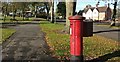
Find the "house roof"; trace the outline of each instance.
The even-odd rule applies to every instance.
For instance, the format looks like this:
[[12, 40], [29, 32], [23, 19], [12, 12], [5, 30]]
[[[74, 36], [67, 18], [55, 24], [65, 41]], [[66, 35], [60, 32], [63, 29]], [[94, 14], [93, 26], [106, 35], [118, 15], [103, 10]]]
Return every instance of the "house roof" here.
[[[108, 7], [107, 6], [103, 6], [101, 7], [97, 7], [96, 9], [100, 12], [105, 12], [106, 11]], [[92, 8], [86, 8], [84, 9], [84, 13], [85, 13], [90, 9], [93, 11], [95, 8], [96, 7], [90, 7]]]
[[93, 11], [95, 8], [96, 7], [93, 7], [89, 8]]
[[104, 7], [99, 7], [97, 8], [99, 12], [105, 12], [106, 11], [108, 7], [106, 6], [102, 6]]
[[93, 11], [95, 7], [90, 7], [92, 8], [86, 8], [84, 9], [84, 13], [85, 13], [90, 9]]
[[84, 9], [83, 13], [84, 12], [85, 13], [90, 9]]

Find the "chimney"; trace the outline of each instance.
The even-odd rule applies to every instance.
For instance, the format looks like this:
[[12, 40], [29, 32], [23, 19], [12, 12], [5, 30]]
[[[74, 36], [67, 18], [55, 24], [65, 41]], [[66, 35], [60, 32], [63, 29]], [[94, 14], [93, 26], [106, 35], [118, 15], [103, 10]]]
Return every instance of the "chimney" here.
[[96, 9], [98, 6], [98, 4], [96, 4]]
[[108, 7], [110, 7], [110, 4], [108, 2]]
[[99, 2], [99, 0], [96, 5], [96, 8], [98, 8]]

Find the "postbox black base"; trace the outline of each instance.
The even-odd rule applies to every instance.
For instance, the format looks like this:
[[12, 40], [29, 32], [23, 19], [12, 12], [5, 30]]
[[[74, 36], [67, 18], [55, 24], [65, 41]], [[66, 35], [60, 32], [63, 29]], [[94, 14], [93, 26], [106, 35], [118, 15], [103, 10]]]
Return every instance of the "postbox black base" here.
[[71, 62], [84, 62], [83, 55], [79, 56], [71, 56], [70, 61]]

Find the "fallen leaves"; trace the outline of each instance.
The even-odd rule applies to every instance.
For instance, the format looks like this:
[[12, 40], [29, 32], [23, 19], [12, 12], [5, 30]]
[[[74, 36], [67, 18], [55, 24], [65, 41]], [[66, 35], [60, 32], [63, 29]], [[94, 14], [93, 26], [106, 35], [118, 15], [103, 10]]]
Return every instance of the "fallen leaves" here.
[[[54, 24], [48, 23], [50, 24], [42, 24], [40, 25], [42, 29], [46, 34], [46, 38], [47, 42], [51, 48], [50, 48], [52, 51], [55, 57], [56, 56], [58, 59], [63, 60], [69, 60], [70, 58], [70, 48], [69, 41], [70, 37], [69, 39], [69, 34], [58, 33], [62, 31], [63, 28], [64, 30], [64, 25], [58, 24]], [[119, 43], [118, 42], [111, 39], [108, 39], [100, 36], [94, 35], [92, 36], [94, 37], [84, 37], [83, 46], [84, 44], [83, 48], [84, 46], [84, 51], [83, 55], [84, 53], [84, 58], [89, 60], [95, 58], [99, 58], [97, 57], [102, 56], [106, 54], [111, 53], [115, 51], [120, 49], [120, 48], [117, 47], [119, 47]]]
[[92, 37], [84, 38], [84, 55], [86, 55], [86, 58], [87, 60], [90, 55], [91, 57], [95, 58], [93, 57], [98, 58], [96, 57], [102, 56], [106, 54], [111, 53], [117, 50], [120, 50], [120, 48], [118, 46], [119, 43], [118, 42], [111, 39], [109, 39], [99, 36], [95, 35]]

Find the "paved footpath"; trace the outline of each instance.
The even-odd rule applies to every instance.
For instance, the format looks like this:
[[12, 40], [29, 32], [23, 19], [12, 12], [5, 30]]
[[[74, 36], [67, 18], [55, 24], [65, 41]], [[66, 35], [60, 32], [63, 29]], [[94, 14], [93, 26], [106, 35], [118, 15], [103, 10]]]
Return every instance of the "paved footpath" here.
[[16, 27], [13, 28], [16, 29], [16, 33], [15, 33], [6, 41], [2, 44], [2, 60], [53, 60], [56, 59], [52, 57], [49, 51], [49, 46], [48, 48], [47, 44], [44, 39], [44, 34], [40, 29], [40, 28], [39, 24], [23, 24], [25, 25], [20, 25]]
[[118, 41], [120, 41], [119, 34], [120, 36], [120, 28], [118, 29], [112, 28], [105, 26], [101, 26], [93, 25], [93, 33], [98, 35], [103, 36], [107, 38], [112, 39]]

